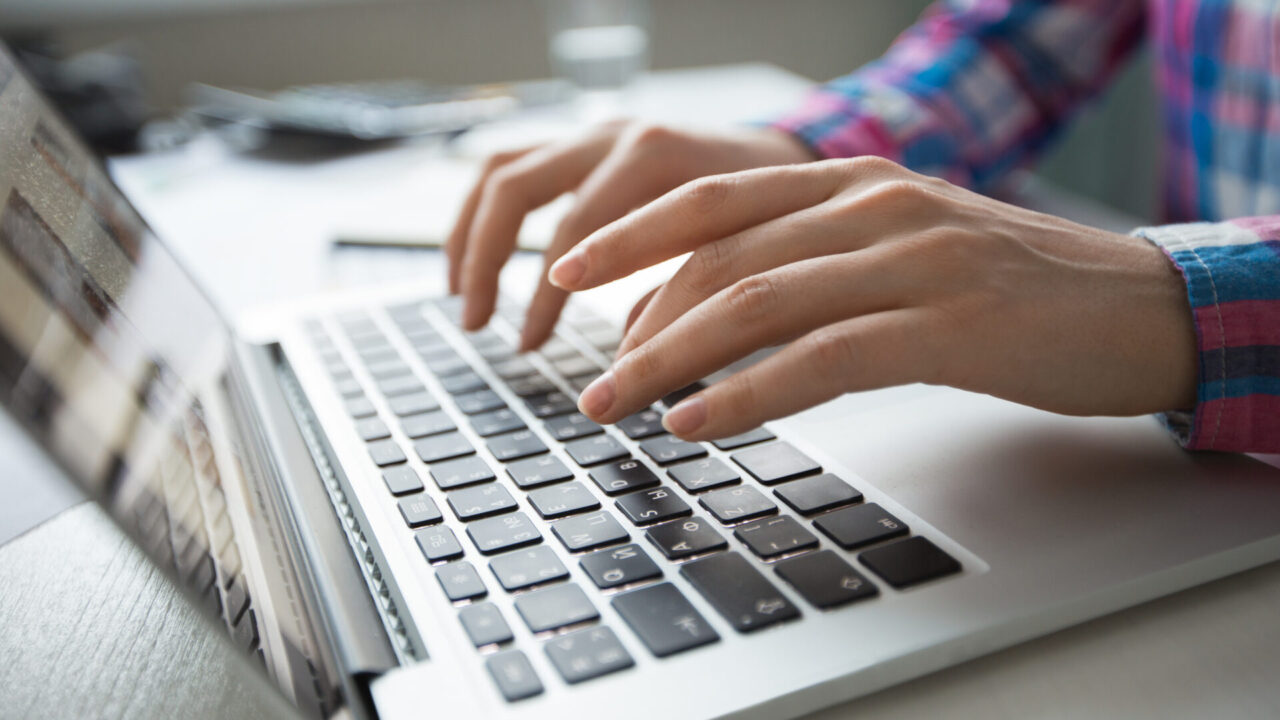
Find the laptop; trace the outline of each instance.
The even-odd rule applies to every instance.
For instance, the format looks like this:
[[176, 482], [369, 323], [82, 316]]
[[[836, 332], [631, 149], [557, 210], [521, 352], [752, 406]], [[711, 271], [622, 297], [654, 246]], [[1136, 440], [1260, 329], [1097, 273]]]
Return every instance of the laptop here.
[[787, 717], [806, 713], [1128, 606], [1280, 558], [1280, 471], [1248, 456], [1185, 453], [1154, 418], [1066, 418], [963, 391], [917, 386], [853, 395], [719, 442], [688, 444], [662, 432], [660, 416], [686, 389], [611, 427], [600, 427], [575, 412], [575, 394], [607, 365], [619, 330], [593, 310], [572, 303], [553, 340], [535, 354], [514, 353], [522, 308], [505, 297], [491, 326], [475, 334], [458, 329], [459, 305], [428, 277], [416, 284], [319, 299], [282, 318], [266, 342], [246, 342], [233, 328], [4, 53], [0, 55], [0, 403], [81, 488], [85, 489], [305, 716], [352, 717], [639, 718]]

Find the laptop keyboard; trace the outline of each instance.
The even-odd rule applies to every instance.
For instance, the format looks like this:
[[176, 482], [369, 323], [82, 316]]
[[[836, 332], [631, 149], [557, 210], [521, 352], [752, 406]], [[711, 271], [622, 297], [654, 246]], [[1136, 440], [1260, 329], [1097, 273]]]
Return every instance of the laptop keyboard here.
[[[707, 444], [687, 442], [664, 432], [662, 412], [701, 386], [685, 388], [608, 428], [577, 413], [576, 394], [604, 370], [592, 355], [612, 356], [620, 337], [607, 323], [572, 305], [568, 328], [530, 356], [517, 355], [513, 341], [524, 310], [504, 301], [491, 327], [468, 335], [457, 330], [459, 299], [446, 298], [387, 307], [392, 323], [383, 327], [369, 313], [351, 313], [335, 318], [370, 382], [362, 381], [320, 323], [309, 324], [310, 335], [352, 422], [386, 485], [388, 503], [394, 503], [448, 600], [458, 609], [458, 622], [481, 654], [498, 691], [510, 702], [541, 694], [545, 682], [516, 643], [511, 625], [520, 623], [541, 640], [548, 662], [569, 685], [630, 668], [635, 662], [615, 633], [630, 632], [657, 658], [695, 650], [721, 639], [715, 628], [664, 574], [654, 555], [678, 564], [678, 572], [733, 631], [748, 633], [861, 601], [884, 601], [878, 583], [900, 590], [960, 572], [959, 562], [836, 475], [764, 427]], [[519, 403], [514, 409], [454, 344], [466, 343]], [[410, 346], [444, 392], [429, 389], [396, 346], [402, 342]], [[575, 559], [590, 583], [577, 584], [551, 544], [558, 544]], [[597, 608], [609, 603], [626, 628], [608, 628]], [[486, 600], [493, 593], [510, 593], [512, 612]], [[785, 583], [811, 606], [803, 609], [777, 589]], [[763, 572], [747, 555], [762, 561], [773, 573]], [[638, 444], [634, 454], [619, 438]]]

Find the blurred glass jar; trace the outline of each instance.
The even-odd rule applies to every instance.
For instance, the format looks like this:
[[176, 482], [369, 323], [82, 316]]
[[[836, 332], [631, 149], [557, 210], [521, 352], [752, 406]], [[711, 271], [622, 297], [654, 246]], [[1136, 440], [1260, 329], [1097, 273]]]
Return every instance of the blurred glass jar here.
[[552, 68], [557, 76], [567, 80], [581, 90], [615, 92], [625, 87], [637, 76], [647, 70], [649, 59], [649, 8], [647, 0], [547, 0], [549, 49]]

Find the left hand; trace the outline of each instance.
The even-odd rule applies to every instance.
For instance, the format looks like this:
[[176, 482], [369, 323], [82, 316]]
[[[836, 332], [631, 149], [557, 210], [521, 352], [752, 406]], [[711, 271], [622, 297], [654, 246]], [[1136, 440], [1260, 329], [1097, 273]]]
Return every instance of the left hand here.
[[1195, 401], [1197, 356], [1194, 327], [1183, 280], [1161, 250], [1142, 239], [1095, 229], [1006, 204], [912, 172], [882, 158], [866, 157], [746, 171], [695, 180], [595, 232], [553, 266], [549, 278], [565, 290], [586, 290], [688, 251], [694, 254], [641, 310], [624, 339], [612, 368], [582, 393], [579, 408], [597, 422], [612, 423], [764, 346], [791, 343], [761, 362], [684, 400], [663, 419], [669, 430], [689, 440], [729, 436], [850, 392], [916, 382], [954, 386], [1061, 413], [1128, 415], [1190, 407]]

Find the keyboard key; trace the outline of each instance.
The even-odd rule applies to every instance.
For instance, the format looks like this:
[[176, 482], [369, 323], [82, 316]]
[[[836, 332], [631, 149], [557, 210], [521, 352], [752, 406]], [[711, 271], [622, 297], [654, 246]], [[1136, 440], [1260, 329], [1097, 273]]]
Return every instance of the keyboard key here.
[[499, 461], [507, 461], [547, 452], [547, 446], [531, 431], [526, 429], [512, 433], [491, 438], [486, 443], [489, 450]]
[[506, 467], [507, 472], [520, 489], [528, 489], [547, 484], [564, 481], [573, 478], [573, 473], [558, 458], [550, 454], [509, 463]]
[[816, 607], [825, 609], [876, 596], [879, 592], [876, 587], [835, 552], [830, 549], [778, 562], [774, 571], [784, 580], [791, 585], [810, 603]]
[[367, 445], [367, 449], [374, 463], [380, 467], [406, 462], [407, 458], [397, 443], [392, 439], [371, 442]]
[[739, 632], [750, 632], [800, 616], [799, 610], [787, 599], [748, 561], [737, 553], [723, 553], [692, 562], [681, 567], [681, 573], [710, 604]]
[[541, 534], [527, 516], [522, 511], [477, 521], [467, 526], [467, 533], [481, 553], [488, 555], [523, 546], [538, 543], [541, 539]]
[[571, 684], [581, 682], [632, 667], [635, 663], [610, 628], [599, 626], [580, 630], [557, 637], [546, 644], [546, 654], [566, 682]]
[[623, 546], [594, 552], [581, 558], [580, 566], [600, 589], [606, 589], [662, 577], [662, 571], [637, 544], [629, 544]]
[[468, 371], [442, 378], [440, 382], [445, 391], [451, 395], [457, 395], [489, 388], [487, 383], [473, 371]]
[[394, 414], [401, 417], [432, 411], [440, 408], [438, 401], [429, 393], [424, 391], [396, 397], [388, 400], [390, 406]]
[[503, 344], [497, 344], [487, 347], [477, 348], [477, 353], [487, 362], [492, 364], [506, 361], [517, 357], [516, 350], [509, 345]]
[[556, 391], [556, 387], [551, 381], [541, 374], [536, 374], [525, 377], [508, 380], [508, 386], [511, 391], [521, 398], [527, 398]]
[[457, 429], [451, 418], [443, 411], [438, 410], [409, 416], [401, 418], [401, 429], [408, 437], [416, 439]]
[[362, 387], [358, 381], [349, 375], [339, 380], [335, 380], [335, 388], [340, 395], [345, 398], [350, 398], [358, 396], [363, 393]]
[[416, 540], [422, 552], [429, 562], [435, 562], [454, 559], [463, 556], [463, 550], [452, 530], [443, 526], [435, 526], [416, 532]]
[[472, 370], [471, 366], [463, 359], [450, 351], [450, 354], [430, 359], [423, 358], [428, 369], [436, 376], [442, 378], [451, 375]]
[[658, 410], [647, 409], [624, 418], [617, 422], [616, 426], [625, 433], [629, 439], [638, 440], [655, 435], [666, 432], [661, 423], [662, 414]]
[[580, 413], [575, 412], [570, 414], [548, 419], [544, 424], [544, 428], [554, 437], [561, 442], [603, 433], [603, 428]]
[[532, 632], [542, 632], [598, 618], [598, 613], [585, 594], [577, 585], [566, 584], [529, 592], [517, 598], [515, 604], [517, 610]]
[[355, 423], [357, 432], [363, 441], [370, 441], [388, 438], [390, 437], [390, 432], [385, 423], [379, 418], [375, 416], [359, 420]]
[[491, 390], [486, 389], [458, 395], [454, 399], [458, 407], [464, 414], [471, 415], [506, 407], [505, 402], [495, 393]]
[[485, 662], [486, 667], [503, 697], [509, 702], [514, 702], [541, 694], [544, 688], [528, 660], [522, 651], [513, 649], [491, 655]]
[[673, 435], [664, 435], [640, 442], [640, 449], [657, 463], [665, 464], [707, 456], [707, 451], [701, 444], [685, 441]]
[[612, 599], [612, 606], [653, 654], [658, 657], [664, 657], [717, 641], [719, 636], [706, 620], [680, 592], [672, 583], [662, 583], [653, 586], [621, 594]]
[[615, 495], [627, 492], [654, 487], [660, 485], [660, 479], [642, 463], [633, 459], [628, 459], [593, 469], [588, 473], [591, 478], [606, 494]]
[[584, 391], [599, 375], [585, 375], [577, 377], [567, 379], [567, 381], [570, 386], [575, 392], [580, 393]]
[[476, 451], [467, 439], [457, 432], [448, 432], [417, 440], [414, 445], [415, 451], [423, 462], [432, 463], [472, 454]]
[[577, 411], [576, 402], [558, 390], [530, 396], [524, 398], [529, 409], [537, 417], [543, 419], [571, 412]]
[[721, 535], [704, 520], [696, 516], [655, 526], [646, 530], [646, 536], [669, 560], [676, 560], [699, 554], [725, 549], [729, 545]]
[[615, 503], [619, 510], [635, 525], [648, 525], [690, 515], [693, 511], [688, 504], [668, 488], [658, 487], [622, 496]]
[[486, 437], [525, 428], [525, 424], [511, 409], [505, 408], [475, 415], [470, 418], [473, 429], [482, 437]]
[[504, 643], [512, 640], [513, 636], [510, 628], [502, 616], [500, 609], [490, 601], [466, 606], [459, 611], [459, 619], [463, 626], [465, 632], [476, 647], [481, 647], [487, 645]]
[[845, 549], [852, 549], [883, 540], [907, 534], [909, 529], [907, 525], [886, 511], [876, 503], [868, 503], [834, 511], [816, 519], [813, 525]]
[[789, 482], [774, 489], [774, 494], [799, 513], [806, 515], [811, 515], [838, 507], [862, 501], [862, 494], [834, 475], [829, 473], [818, 476], [805, 478]]
[[704, 383], [700, 382], [696, 382], [663, 396], [662, 401], [667, 408], [671, 408], [682, 400], [700, 391], [706, 387]]
[[753, 444], [770, 440], [776, 439], [776, 435], [762, 427], [737, 435], [712, 441], [712, 444], [720, 450], [727, 451]]
[[377, 385], [380, 392], [384, 395], [388, 397], [423, 391], [425, 389], [421, 382], [413, 375], [401, 375], [403, 376], [392, 377], [378, 381]]
[[402, 495], [421, 491], [424, 487], [417, 473], [413, 468], [406, 465], [403, 465], [385, 470], [382, 475], [385, 483], [393, 495]]
[[570, 552], [586, 551], [629, 540], [629, 536], [625, 528], [607, 511], [598, 511], [585, 515], [581, 515], [560, 520], [552, 524], [552, 531]]
[[433, 500], [424, 494], [418, 494], [403, 498], [399, 502], [399, 509], [408, 527], [415, 528], [435, 523], [442, 520], [442, 515]]
[[484, 484], [452, 491], [447, 494], [447, 503], [459, 520], [468, 521], [497, 514], [516, 509], [517, 504], [505, 487], [495, 483]]
[[629, 453], [617, 440], [610, 435], [604, 434], [571, 441], [564, 446], [566, 450], [575, 462], [584, 467], [627, 457]]
[[492, 363], [491, 367], [495, 373], [501, 378], [505, 380], [509, 380], [534, 374], [538, 371], [530, 362], [527, 358], [517, 356], [506, 360]]
[[539, 350], [540, 354], [549, 360], [555, 360], [564, 358], [578, 353], [577, 349], [566, 341], [559, 337], [553, 337], [544, 344]]
[[730, 458], [763, 484], [770, 485], [806, 475], [821, 472], [821, 466], [786, 442], [778, 442], [741, 451], [732, 454]]
[[699, 503], [723, 524], [734, 523], [776, 513], [778, 507], [755, 487], [747, 485], [737, 487], [727, 488], [713, 491], [700, 496]]
[[565, 377], [573, 377], [590, 374], [596, 374], [600, 373], [601, 369], [596, 363], [580, 355], [575, 355], [553, 361], [552, 365], [559, 373]]
[[353, 418], [358, 419], [376, 415], [376, 409], [371, 401], [366, 397], [362, 395], [347, 399], [344, 404], [346, 411]]
[[528, 497], [531, 504], [543, 519], [552, 519], [599, 508], [600, 504], [594, 495], [581, 483], [573, 482], [538, 489], [529, 493]]
[[412, 372], [408, 365], [401, 360], [398, 355], [393, 358], [367, 363], [367, 368], [369, 372], [376, 380], [381, 381], [396, 377], [410, 375], [411, 377]]
[[896, 588], [901, 589], [961, 571], [961, 564], [925, 537], [916, 536], [864, 552], [859, 555], [859, 561]]
[[818, 538], [797, 521], [789, 516], [783, 516], [739, 526], [734, 532], [735, 536], [759, 557], [766, 559], [774, 558], [784, 554], [798, 552], [818, 547]]
[[449, 461], [434, 463], [428, 472], [438, 487], [443, 490], [449, 490], [469, 485], [491, 481], [496, 477], [492, 470], [484, 460], [478, 457], [471, 456]]
[[502, 554], [490, 560], [490, 569], [504, 589], [510, 592], [567, 578], [569, 573], [551, 548], [544, 546]]
[[468, 562], [464, 560], [446, 564], [437, 568], [436, 575], [438, 581], [449, 599], [456, 602], [478, 598], [487, 595], [487, 590], [474, 567]]
[[695, 493], [738, 483], [740, 479], [739, 474], [719, 458], [705, 458], [672, 466], [667, 469], [667, 474], [688, 492]]

